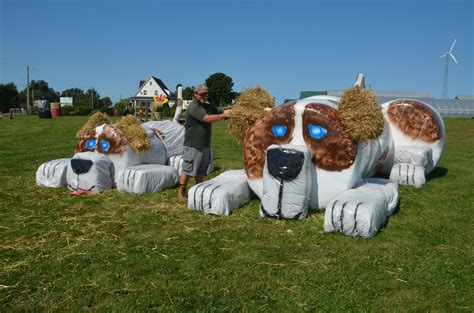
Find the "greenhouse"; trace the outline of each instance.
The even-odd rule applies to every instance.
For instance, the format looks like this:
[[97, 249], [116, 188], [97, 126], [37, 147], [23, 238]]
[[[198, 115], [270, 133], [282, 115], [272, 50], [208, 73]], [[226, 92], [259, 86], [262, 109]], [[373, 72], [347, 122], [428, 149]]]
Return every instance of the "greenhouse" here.
[[[453, 99], [441, 99], [433, 98], [429, 93], [417, 92], [382, 91], [374, 91], [377, 99], [381, 104], [385, 102], [397, 99], [411, 99], [424, 102], [430, 105], [439, 112], [441, 116], [446, 118], [455, 117], [461, 117], [474, 118], [474, 96], [457, 96]], [[300, 95], [300, 99], [312, 96], [319, 95], [340, 96], [344, 90], [322, 90], [318, 91], [301, 91]], [[289, 101], [288, 98], [285, 102]]]
[[[439, 112], [442, 117], [474, 117], [474, 99], [468, 100], [447, 99], [425, 98], [413, 98], [416, 100], [424, 102], [430, 105]], [[377, 96], [377, 98], [381, 104], [382, 103], [395, 99], [394, 97]], [[409, 96], [405, 98], [410, 98]]]

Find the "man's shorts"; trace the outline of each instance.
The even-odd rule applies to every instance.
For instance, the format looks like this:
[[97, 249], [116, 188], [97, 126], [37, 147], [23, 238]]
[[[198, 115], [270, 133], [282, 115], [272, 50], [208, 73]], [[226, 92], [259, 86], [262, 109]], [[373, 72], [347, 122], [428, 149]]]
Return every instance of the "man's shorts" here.
[[201, 150], [192, 147], [184, 146], [183, 160], [182, 167], [182, 171], [188, 175], [193, 177], [206, 175], [208, 169], [211, 161], [211, 157], [210, 148], [205, 148]]

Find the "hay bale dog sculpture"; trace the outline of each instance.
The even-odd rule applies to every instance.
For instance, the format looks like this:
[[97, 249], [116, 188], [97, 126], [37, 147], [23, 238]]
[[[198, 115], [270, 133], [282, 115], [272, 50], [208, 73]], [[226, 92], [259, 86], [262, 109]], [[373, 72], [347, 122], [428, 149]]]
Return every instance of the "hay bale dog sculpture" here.
[[[261, 201], [260, 216], [282, 219], [304, 219], [310, 210], [325, 209], [324, 229], [327, 233], [337, 231], [353, 236], [372, 237], [396, 208], [398, 200], [398, 183], [420, 187], [425, 183], [425, 176], [435, 168], [443, 152], [445, 140], [444, 122], [437, 112], [427, 104], [416, 100], [399, 99], [379, 105], [373, 96], [376, 106], [356, 117], [356, 122], [343, 118], [342, 105], [350, 106], [359, 101], [357, 94], [365, 90], [363, 76], [359, 75], [354, 88], [355, 96], [342, 97], [316, 96], [287, 103], [275, 108], [259, 117], [248, 130], [244, 144], [244, 171], [236, 172], [233, 179], [214, 179], [191, 188], [188, 199], [189, 209], [216, 214], [228, 213], [250, 199], [245, 197], [239, 202], [231, 201], [230, 208], [219, 210], [223, 196], [218, 193], [229, 193], [228, 199], [238, 190], [244, 190], [239, 194], [249, 194], [241, 185], [244, 180]], [[368, 124], [375, 123], [378, 117], [379, 130], [361, 139], [357, 134], [359, 128], [365, 129]], [[377, 173], [389, 174], [391, 179], [370, 178]], [[224, 173], [223, 177], [233, 173]]]
[[71, 158], [67, 158], [46, 162], [39, 167], [36, 174], [37, 185], [49, 187], [61, 187], [66, 186], [76, 195], [87, 193], [99, 193], [106, 189], [116, 187], [121, 191], [136, 193], [140, 194], [159, 191], [177, 185], [183, 150], [184, 134], [184, 127], [175, 121], [153, 121], [142, 124], [133, 116], [128, 116], [124, 118], [115, 125], [110, 123], [110, 119], [104, 114], [96, 113], [77, 134], [76, 154]]

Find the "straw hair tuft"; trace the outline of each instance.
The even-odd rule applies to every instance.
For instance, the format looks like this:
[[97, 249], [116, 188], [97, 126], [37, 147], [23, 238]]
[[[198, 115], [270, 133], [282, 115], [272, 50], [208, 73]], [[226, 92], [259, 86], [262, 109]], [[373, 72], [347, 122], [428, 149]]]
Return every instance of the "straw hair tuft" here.
[[152, 144], [145, 131], [140, 125], [140, 121], [136, 117], [132, 115], [127, 115], [118, 122], [117, 127], [123, 131], [127, 139], [132, 150], [138, 154], [142, 154], [146, 152], [151, 150]]
[[239, 96], [232, 108], [230, 119], [228, 123], [228, 131], [231, 135], [239, 144], [243, 144], [246, 136], [247, 131], [254, 122], [254, 121], [265, 113], [265, 109], [273, 108], [274, 104], [274, 98], [269, 94], [267, 90], [259, 86], [244, 90]]
[[88, 132], [89, 130], [94, 129], [98, 126], [104, 124], [108, 124], [112, 123], [108, 115], [104, 113], [98, 112], [96, 112], [91, 116], [87, 122], [76, 134], [76, 139], [77, 139], [81, 138], [84, 134]]
[[341, 118], [346, 128], [346, 130], [356, 141], [374, 139], [381, 135], [384, 129], [384, 119], [381, 107], [372, 91], [357, 86], [345, 91], [342, 95], [339, 102], [338, 109]]

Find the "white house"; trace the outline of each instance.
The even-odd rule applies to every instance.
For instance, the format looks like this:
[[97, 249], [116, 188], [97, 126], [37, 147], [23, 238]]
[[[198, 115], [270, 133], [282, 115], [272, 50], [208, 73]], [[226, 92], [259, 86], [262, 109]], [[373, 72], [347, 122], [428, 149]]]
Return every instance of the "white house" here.
[[135, 110], [146, 109], [151, 110], [154, 101], [154, 97], [162, 95], [168, 98], [170, 97], [171, 93], [168, 87], [164, 84], [162, 80], [151, 75], [146, 81], [140, 81], [138, 90], [134, 97], [130, 99]]

